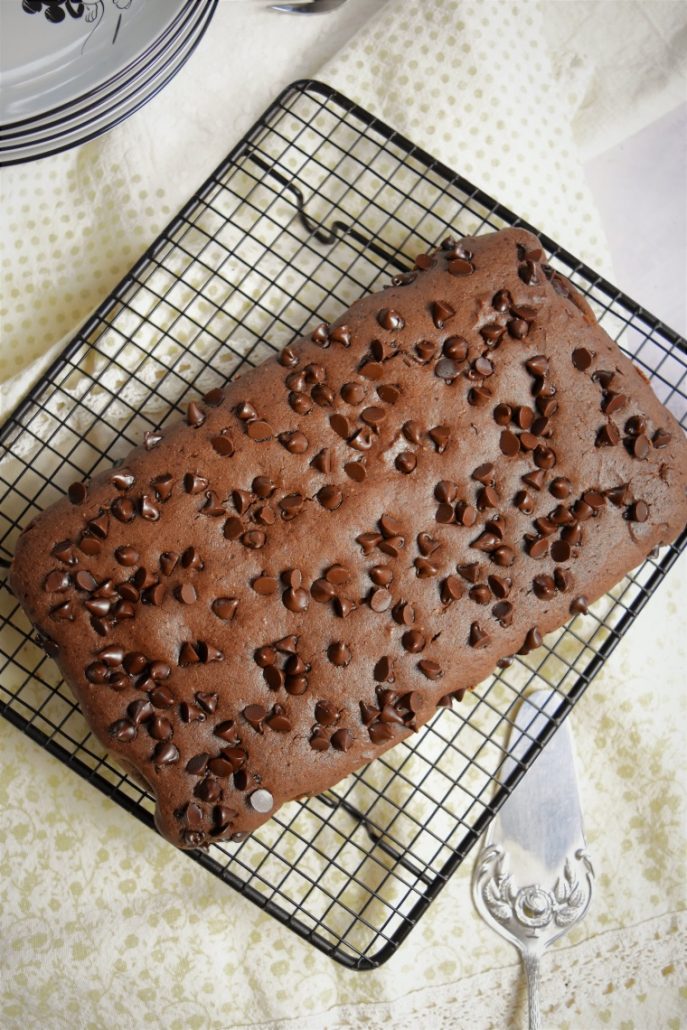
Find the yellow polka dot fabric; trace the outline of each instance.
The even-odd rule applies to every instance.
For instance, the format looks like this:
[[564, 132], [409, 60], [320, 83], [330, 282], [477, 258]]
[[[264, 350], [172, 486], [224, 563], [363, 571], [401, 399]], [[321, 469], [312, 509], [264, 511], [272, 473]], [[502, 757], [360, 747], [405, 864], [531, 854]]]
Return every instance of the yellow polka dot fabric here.
[[[156, 836], [0, 718], [0, 1026], [9, 1030], [144, 1030], [214, 1030], [247, 1026], [278, 1030], [420, 1030], [493, 1029], [524, 1025], [527, 1007], [515, 951], [477, 918], [470, 897], [471, 860], [466, 861], [399, 950], [379, 971], [359, 973], [341, 968]], [[557, 944], [544, 964], [542, 987], [543, 1024], [560, 1030], [673, 1028], [684, 1026], [686, 933], [684, 844], [687, 819], [684, 759], [687, 567], [681, 560], [572, 714], [589, 846], [598, 881], [587, 918]], [[569, 111], [581, 98], [563, 94], [553, 83], [543, 29], [548, 7], [522, 1], [391, 0], [320, 75], [601, 270], [607, 269], [606, 251], [572, 140]], [[6, 409], [30, 383], [49, 351], [97, 305], [199, 183], [198, 164], [180, 159], [172, 167], [166, 138], [150, 113], [79, 149], [33, 164], [3, 170], [1, 399]], [[164, 94], [164, 104], [191, 112], [198, 131], [184, 146], [202, 148], [210, 169], [236, 139], [221, 93], [221, 61], [233, 47], [222, 2], [207, 44], [215, 99], [187, 93], [183, 72]], [[214, 121], [204, 115], [206, 103], [223, 113]]]

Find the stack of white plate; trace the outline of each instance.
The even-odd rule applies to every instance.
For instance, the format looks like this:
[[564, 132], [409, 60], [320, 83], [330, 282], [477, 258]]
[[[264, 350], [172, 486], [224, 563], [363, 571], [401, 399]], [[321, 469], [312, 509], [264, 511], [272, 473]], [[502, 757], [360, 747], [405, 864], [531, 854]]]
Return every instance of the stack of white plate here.
[[104, 133], [151, 99], [177, 72], [196, 48], [216, 8], [217, 0], [0, 0], [0, 164], [13, 164], [60, 152]]

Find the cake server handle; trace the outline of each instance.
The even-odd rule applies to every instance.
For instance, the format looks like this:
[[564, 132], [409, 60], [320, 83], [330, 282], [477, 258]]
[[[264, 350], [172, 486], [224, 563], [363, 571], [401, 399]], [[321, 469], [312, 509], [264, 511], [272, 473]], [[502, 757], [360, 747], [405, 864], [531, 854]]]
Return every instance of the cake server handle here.
[[529, 1030], [541, 1030], [540, 993], [540, 973], [541, 953], [539, 949], [525, 948], [521, 954], [526, 976], [528, 1000], [528, 1024]]

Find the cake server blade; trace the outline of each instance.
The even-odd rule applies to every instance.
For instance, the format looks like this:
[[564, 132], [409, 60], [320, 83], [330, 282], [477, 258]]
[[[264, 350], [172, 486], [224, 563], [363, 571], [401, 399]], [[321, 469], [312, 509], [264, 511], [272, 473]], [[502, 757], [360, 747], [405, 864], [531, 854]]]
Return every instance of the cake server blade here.
[[[473, 872], [473, 898], [478, 911], [488, 924], [520, 950], [528, 981], [529, 1021], [530, 1030], [539, 1030], [539, 964], [543, 951], [585, 915], [591, 899], [594, 875], [586, 844], [575, 764], [572, 732], [569, 719], [562, 723], [491, 823]], [[560, 696], [553, 689], [535, 692], [520, 705], [510, 734], [508, 754], [500, 776], [503, 784], [562, 705]]]

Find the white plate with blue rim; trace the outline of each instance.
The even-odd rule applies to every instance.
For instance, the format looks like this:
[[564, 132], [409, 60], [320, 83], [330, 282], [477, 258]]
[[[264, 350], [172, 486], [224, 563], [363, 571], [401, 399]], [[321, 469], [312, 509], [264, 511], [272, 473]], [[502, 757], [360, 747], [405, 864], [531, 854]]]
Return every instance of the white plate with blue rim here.
[[195, 49], [216, 8], [217, 0], [2, 0], [0, 7], [0, 165], [30, 160], [72, 147], [108, 130], [148, 101], [173, 77]]

